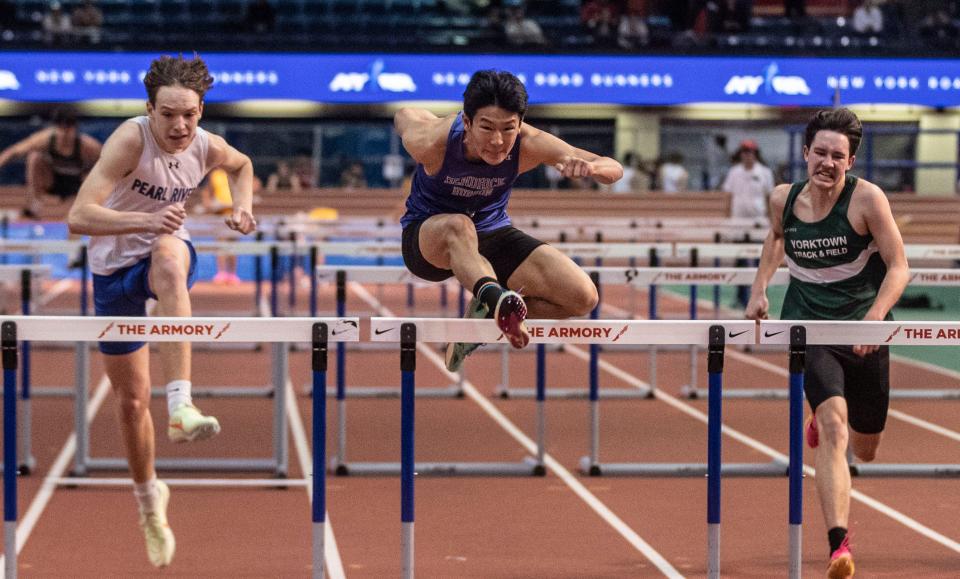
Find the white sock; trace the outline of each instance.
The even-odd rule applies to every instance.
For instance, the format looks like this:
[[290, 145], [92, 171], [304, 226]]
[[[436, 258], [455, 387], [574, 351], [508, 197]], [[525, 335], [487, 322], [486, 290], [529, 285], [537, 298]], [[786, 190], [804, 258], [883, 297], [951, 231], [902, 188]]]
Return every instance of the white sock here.
[[155, 476], [149, 480], [142, 483], [134, 483], [134, 494], [141, 512], [146, 513], [154, 512], [160, 499], [159, 490], [157, 483], [157, 478]]
[[174, 410], [182, 404], [192, 404], [191, 390], [192, 386], [191, 381], [187, 380], [174, 380], [167, 384], [165, 388], [167, 397], [168, 407], [168, 411], [171, 415]]

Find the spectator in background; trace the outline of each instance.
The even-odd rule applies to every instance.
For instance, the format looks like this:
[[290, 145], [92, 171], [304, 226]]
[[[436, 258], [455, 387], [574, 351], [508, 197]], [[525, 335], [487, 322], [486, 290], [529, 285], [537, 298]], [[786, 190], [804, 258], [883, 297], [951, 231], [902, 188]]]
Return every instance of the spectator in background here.
[[83, 179], [99, 158], [102, 144], [96, 139], [77, 130], [77, 117], [71, 110], [58, 109], [53, 112], [50, 126], [34, 133], [0, 152], [0, 168], [13, 159], [26, 158], [27, 202], [23, 210], [24, 217], [38, 219], [43, 198], [48, 195], [58, 198], [62, 203], [72, 199], [77, 193]]
[[650, 188], [650, 175], [640, 156], [629, 150], [623, 157], [623, 176], [620, 180], [613, 183], [610, 187], [611, 193], [620, 194], [647, 192]]
[[271, 194], [280, 191], [300, 192], [301, 188], [301, 183], [292, 170], [289, 162], [282, 160], [277, 162], [275, 171], [269, 175], [266, 185], [266, 192]]
[[251, 0], [247, 6], [245, 20], [246, 27], [251, 33], [262, 34], [273, 32], [276, 21], [276, 12], [274, 7], [269, 0]]
[[682, 154], [678, 152], [671, 152], [666, 157], [664, 162], [660, 165], [657, 175], [659, 188], [665, 193], [670, 194], [684, 192], [687, 190], [689, 175], [683, 164], [684, 158]]
[[42, 27], [45, 43], [57, 45], [70, 43], [73, 38], [73, 31], [70, 17], [62, 8], [60, 2], [55, 1], [50, 4], [48, 9], [42, 19]]
[[730, 161], [730, 154], [727, 149], [727, 137], [723, 134], [718, 133], [713, 135], [706, 135], [704, 138], [704, 148], [706, 153], [705, 164], [703, 175], [703, 188], [713, 190], [717, 189], [720, 185], [723, 179]]
[[71, 23], [77, 38], [90, 44], [99, 44], [101, 37], [101, 32], [103, 21], [103, 15], [100, 9], [96, 4], [95, 0], [84, 0], [82, 4], [78, 5], [73, 11], [71, 17]]
[[884, 31], [884, 15], [881, 9], [882, 4], [881, 0], [864, 0], [854, 11], [852, 17], [852, 26], [855, 31], [860, 34], [878, 34]]
[[752, 0], [720, 0], [715, 2], [708, 2], [707, 7], [711, 32], [723, 34], [744, 33], [749, 31], [752, 12]]
[[763, 162], [756, 142], [748, 139], [741, 142], [738, 149], [733, 157], [733, 164], [721, 186], [721, 190], [731, 194], [731, 218], [767, 218], [768, 197], [775, 185], [773, 173]]
[[515, 4], [506, 8], [506, 15], [504, 23], [504, 34], [507, 40], [511, 45], [518, 46], [542, 46], [547, 43], [541, 28], [537, 22], [532, 19], [526, 17], [524, 8], [521, 2], [516, 2]]
[[[731, 195], [731, 218], [766, 220], [768, 213], [768, 199], [775, 186], [773, 173], [763, 162], [756, 142], [748, 139], [741, 142], [739, 147], [733, 158], [733, 163], [720, 189]], [[750, 300], [750, 287], [745, 285], [737, 288], [736, 307], [745, 308]], [[742, 259], [736, 262], [737, 268], [749, 265], [748, 260]]]
[[625, 11], [620, 18], [617, 33], [617, 43], [621, 48], [629, 50], [647, 46], [649, 42], [649, 30], [646, 19], [648, 15], [647, 0], [628, 0]]
[[784, 0], [784, 15], [789, 19], [801, 19], [806, 17], [806, 10], [805, 8], [806, 0]]
[[0, 33], [2, 33], [20, 28], [20, 24], [17, 15], [17, 9], [15, 4], [10, 0], [0, 0]]
[[349, 189], [366, 188], [367, 184], [363, 164], [359, 161], [351, 161], [340, 175], [340, 186]]
[[619, 24], [620, 12], [619, 7], [611, 0], [588, 0], [582, 5], [581, 14], [581, 22], [594, 39], [595, 43], [599, 45], [611, 45], [615, 43]]
[[920, 27], [919, 31], [922, 38], [931, 46], [940, 49], [948, 50], [957, 47], [958, 30], [956, 26], [953, 22], [947, 10], [943, 9], [939, 9], [926, 17]]
[[313, 188], [317, 186], [317, 169], [309, 151], [302, 151], [297, 154], [293, 161], [293, 171], [299, 180], [301, 188]]

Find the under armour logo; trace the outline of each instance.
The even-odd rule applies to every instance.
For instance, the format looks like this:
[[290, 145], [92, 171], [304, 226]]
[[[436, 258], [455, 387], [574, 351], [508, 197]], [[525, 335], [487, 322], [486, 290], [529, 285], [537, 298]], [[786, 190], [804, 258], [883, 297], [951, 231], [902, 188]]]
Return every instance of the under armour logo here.
[[180, 162], [178, 161], [172, 161], [168, 162], [168, 168], [171, 169], [179, 169], [180, 167]]

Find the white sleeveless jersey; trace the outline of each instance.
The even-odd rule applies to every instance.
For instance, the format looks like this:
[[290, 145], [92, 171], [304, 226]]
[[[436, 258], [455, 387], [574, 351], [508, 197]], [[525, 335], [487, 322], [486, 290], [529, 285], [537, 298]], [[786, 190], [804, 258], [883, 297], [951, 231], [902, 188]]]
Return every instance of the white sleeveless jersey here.
[[[195, 137], [186, 150], [176, 154], [167, 153], [161, 149], [149, 127], [148, 116], [140, 116], [126, 121], [136, 123], [140, 129], [143, 140], [143, 150], [135, 170], [119, 182], [106, 201], [105, 207], [118, 211], [155, 213], [172, 204], [183, 205], [205, 176], [207, 171], [208, 133], [201, 128], [196, 129]], [[114, 235], [92, 236], [89, 245], [89, 256], [92, 273], [102, 275], [108, 275], [118, 270], [132, 265], [149, 255], [158, 236], [154, 233], [132, 233]], [[173, 234], [182, 239], [189, 240], [189, 233], [182, 227]]]

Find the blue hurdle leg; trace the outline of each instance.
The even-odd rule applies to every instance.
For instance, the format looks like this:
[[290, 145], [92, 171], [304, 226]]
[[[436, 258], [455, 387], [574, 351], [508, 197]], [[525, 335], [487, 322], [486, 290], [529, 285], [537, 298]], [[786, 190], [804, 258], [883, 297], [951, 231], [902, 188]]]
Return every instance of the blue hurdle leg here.
[[17, 575], [16, 535], [18, 514], [17, 509], [17, 441], [16, 378], [17, 356], [16, 325], [11, 322], [4, 322], [0, 331], [4, 377], [3, 405], [4, 425], [4, 440], [3, 444], [4, 460], [4, 533], [5, 577], [15, 579]]
[[326, 323], [315, 323], [313, 329], [313, 377], [312, 400], [313, 434], [312, 440], [313, 448], [313, 464], [312, 511], [313, 533], [313, 577], [323, 579], [325, 572], [326, 489], [326, 408], [327, 348], [328, 330]]
[[789, 542], [790, 546], [789, 565], [789, 579], [801, 579], [802, 516], [803, 498], [802, 493], [803, 475], [803, 392], [806, 339], [804, 326], [791, 326], [789, 411], [790, 433], [789, 482]]
[[708, 573], [709, 578], [716, 579], [720, 578], [720, 534], [721, 512], [722, 426], [722, 375], [725, 338], [723, 326], [711, 326], [708, 358], [708, 440], [707, 473]]
[[412, 579], [414, 575], [414, 520], [415, 516], [414, 497], [415, 455], [414, 435], [415, 411], [416, 325], [408, 323], [401, 325], [401, 521], [402, 579]]

